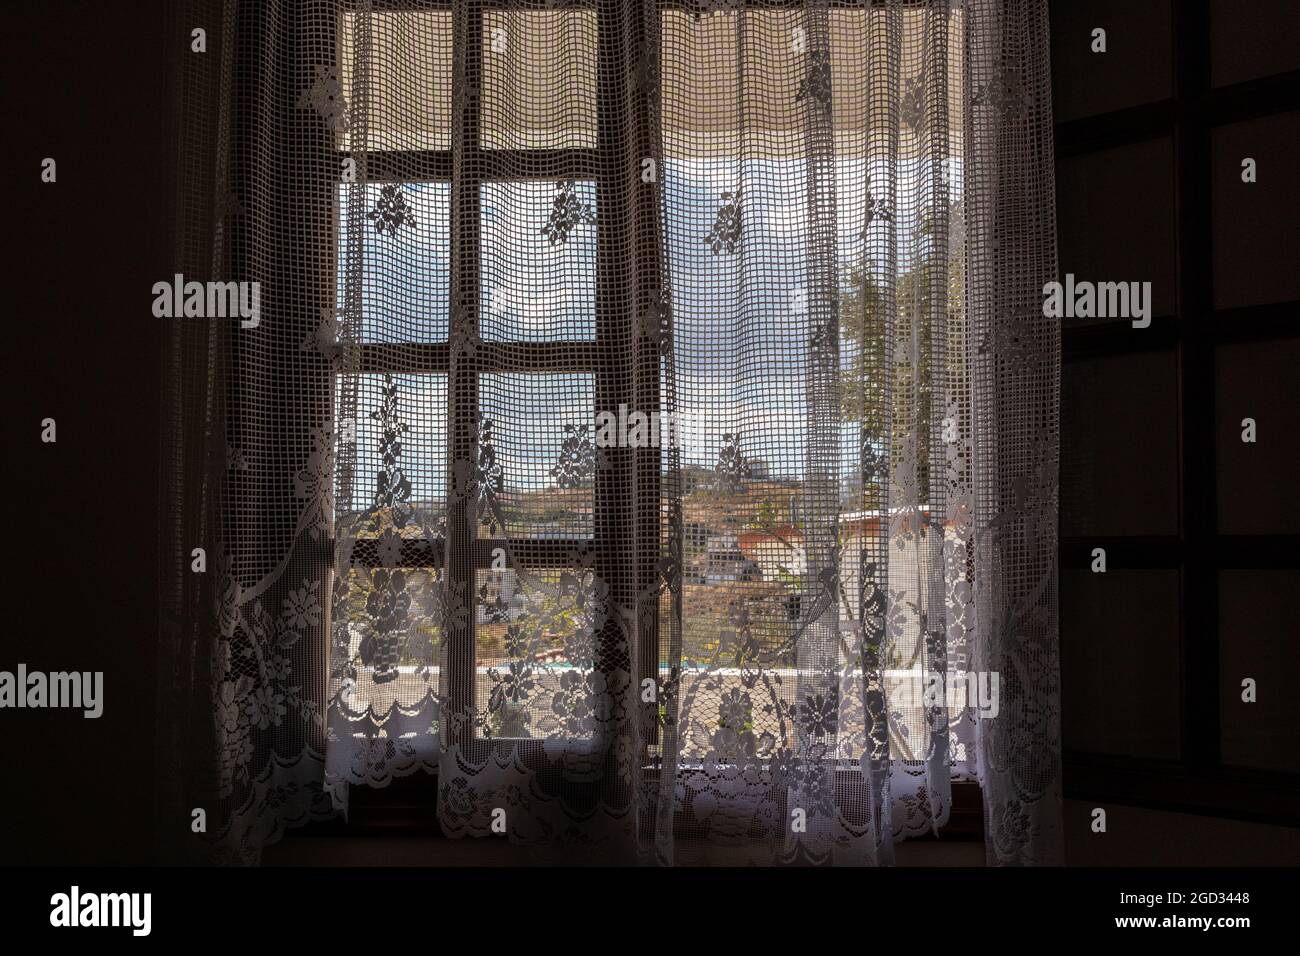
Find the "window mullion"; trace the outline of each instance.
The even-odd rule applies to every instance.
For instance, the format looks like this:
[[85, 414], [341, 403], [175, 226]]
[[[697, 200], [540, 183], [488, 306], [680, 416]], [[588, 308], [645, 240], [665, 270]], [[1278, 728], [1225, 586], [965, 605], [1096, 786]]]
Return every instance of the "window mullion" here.
[[[600, 173], [597, 179], [596, 336], [599, 358], [595, 379], [595, 411], [611, 410], [634, 402], [632, 363], [628, 361], [633, 290], [628, 262], [631, 209], [630, 171], [621, 168], [624, 101], [622, 97], [627, 53], [622, 25], [626, 13], [622, 0], [600, 0], [596, 3], [598, 44], [596, 120]], [[634, 604], [634, 536], [627, 533], [633, 526], [633, 457], [630, 448], [607, 448], [610, 468], [596, 473], [593, 508], [596, 571], [607, 584], [610, 601], [617, 606], [630, 607]], [[596, 668], [607, 670], [627, 665], [620, 650], [607, 657], [608, 649], [619, 648], [625, 636], [620, 634], [616, 615], [610, 615], [598, 646]]]
[[[474, 594], [474, 547], [477, 501], [457, 485], [456, 463], [477, 461], [477, 428], [479, 415], [478, 370], [472, 349], [449, 349], [448, 420], [449, 424], [448, 487], [459, 491], [448, 500], [446, 576], [451, 598], [470, 606], [470, 612], [452, 616], [446, 626], [446, 715], [449, 720], [446, 743], [468, 749], [474, 737], [472, 722], [455, 718], [473, 713], [476, 672]], [[453, 343], [478, 334], [480, 293], [479, 200], [478, 163], [471, 161], [479, 144], [478, 90], [483, 80], [481, 47], [482, 9], [478, 0], [465, 0], [453, 7], [453, 74], [462, 91], [458, 109], [453, 110], [451, 186], [451, 287], [450, 336]]]

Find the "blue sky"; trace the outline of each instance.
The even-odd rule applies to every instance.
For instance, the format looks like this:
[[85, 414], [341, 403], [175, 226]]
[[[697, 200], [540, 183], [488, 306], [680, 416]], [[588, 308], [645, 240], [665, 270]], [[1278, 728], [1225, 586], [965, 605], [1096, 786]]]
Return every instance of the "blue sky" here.
[[[684, 462], [712, 467], [725, 433], [740, 433], [743, 455], [765, 459], [774, 475], [802, 475], [805, 420], [807, 164], [786, 159], [668, 161], [663, 169], [669, 263], [672, 276], [679, 410], [688, 424]], [[557, 189], [553, 182], [486, 183], [481, 190], [482, 334], [487, 340], [532, 340], [594, 338], [596, 224], [577, 224], [563, 244], [553, 245], [543, 233]], [[401, 188], [415, 224], [405, 223], [392, 235], [378, 233], [365, 215], [378, 201], [380, 185], [341, 186], [342, 221], [360, 223], [364, 254], [362, 278], [363, 337], [374, 342], [445, 342], [449, 305], [449, 186], [445, 183], [407, 183]], [[591, 375], [484, 375], [482, 407], [495, 421], [496, 445], [510, 489], [535, 490], [548, 486], [567, 423], [591, 423], [594, 413]], [[398, 376], [402, 416], [409, 426], [402, 458], [417, 501], [445, 494], [446, 376]], [[867, 192], [887, 198], [887, 167], [862, 160], [840, 160], [836, 166], [836, 233], [843, 282], [849, 264], [861, 261]], [[865, 249], [884, 254], [892, 228], [899, 270], [905, 270], [915, 203], [929, 189], [918, 170], [902, 164], [894, 175], [894, 221], [877, 218], [869, 228]], [[377, 406], [380, 377], [366, 378], [356, 436], [362, 464], [356, 490], [363, 506], [373, 493], [379, 434], [367, 411]], [[743, 240], [739, 251], [714, 255], [706, 243], [724, 193], [743, 189]], [[857, 424], [841, 423], [841, 467], [846, 474], [856, 467]], [[576, 198], [595, 209], [595, 184], [578, 183]], [[961, 168], [955, 160], [948, 169], [952, 195], [959, 195]], [[340, 273], [340, 306], [347, 276]]]

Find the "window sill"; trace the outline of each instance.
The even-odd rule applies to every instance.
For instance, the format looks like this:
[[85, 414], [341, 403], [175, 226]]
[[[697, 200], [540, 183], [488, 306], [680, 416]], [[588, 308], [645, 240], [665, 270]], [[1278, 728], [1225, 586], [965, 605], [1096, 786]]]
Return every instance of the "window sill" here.
[[[291, 831], [288, 837], [352, 836], [442, 836], [437, 817], [438, 780], [436, 774], [421, 773], [395, 780], [385, 788], [353, 787], [350, 794], [349, 818], [314, 823]], [[949, 820], [935, 839], [966, 840], [983, 840], [982, 796], [978, 784], [970, 779], [953, 780]]]

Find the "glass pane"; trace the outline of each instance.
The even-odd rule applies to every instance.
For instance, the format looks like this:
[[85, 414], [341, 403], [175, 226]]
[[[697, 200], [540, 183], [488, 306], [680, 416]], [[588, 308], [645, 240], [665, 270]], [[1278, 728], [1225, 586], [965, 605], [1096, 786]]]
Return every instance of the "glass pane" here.
[[[1069, 120], [1164, 99], [1172, 93], [1171, 19], [1170, 0], [1145, 0], [1139, 4], [1126, 0], [1091, 0], [1087, 3], [1057, 0], [1051, 4], [1051, 58], [1054, 76], [1079, 78], [1083, 81], [1054, 83], [1053, 94], [1056, 121]], [[1092, 31], [1098, 27], [1106, 30], [1106, 52], [1094, 53]]]
[[1178, 529], [1178, 468], [1177, 371], [1173, 352], [1156, 352], [1065, 363], [1062, 372], [1062, 434], [1068, 438], [1061, 445], [1061, 529], [1063, 535], [1173, 535]]
[[[812, 56], [805, 12], [791, 4], [788, 9], [765, 9], [754, 6], [742, 13], [734, 10], [700, 17], [686, 6], [664, 11], [661, 16], [663, 128], [666, 155], [678, 159], [722, 153], [737, 155], [743, 142], [746, 156], [801, 156], [808, 150], [806, 100], [810, 82], [819, 76]], [[875, 154], [884, 155], [894, 148], [885, 129], [893, 98], [915, 86], [927, 60], [926, 41], [935, 42], [935, 12], [921, 9], [901, 11], [902, 37], [893, 36], [896, 11], [829, 10], [830, 90], [837, 150], [865, 155], [868, 142]], [[961, 75], [963, 56], [963, 17], [956, 9], [947, 20], [946, 68], [953, 77]], [[888, 55], [892, 40], [897, 46], [899, 78], [897, 90], [881, 82], [880, 62]], [[949, 115], [959, 115], [963, 90], [959, 81], [948, 83]], [[953, 122], [948, 135], [959, 146], [962, 124]], [[906, 141], [913, 135], [906, 126], [900, 133]]]
[[350, 283], [360, 283], [361, 341], [365, 342], [439, 342], [448, 338], [450, 273], [450, 185], [442, 182], [420, 183], [339, 185], [340, 222], [337, 279], [337, 314], [343, 315]]
[[[439, 374], [422, 375], [408, 374], [392, 375], [396, 403], [386, 403], [386, 376], [379, 374], [337, 376], [335, 401], [340, 417], [340, 434], [349, 429], [355, 431], [356, 465], [350, 496], [344, 496], [339, 484], [341, 471], [336, 460], [335, 477], [336, 513], [340, 518], [375, 507], [381, 471], [391, 471], [392, 466], [385, 463], [381, 445], [386, 428], [401, 428], [395, 462], [410, 483], [409, 501], [415, 521], [405, 535], [419, 534], [417, 524], [436, 529], [444, 517], [447, 480], [447, 376]], [[356, 389], [355, 406], [350, 399], [351, 390]], [[355, 407], [355, 419], [349, 419]]]
[[595, 689], [595, 637], [600, 615], [596, 579], [590, 567], [578, 566], [574, 568], [511, 568], [478, 571], [476, 579], [476, 699], [488, 712], [485, 735], [500, 737], [588, 736], [595, 728], [594, 713], [586, 690]]
[[596, 191], [594, 182], [536, 182], [488, 183], [481, 186], [481, 257], [482, 261], [481, 334], [487, 340], [534, 341], [594, 339], [596, 331]]
[[[896, 597], [892, 656], [885, 664], [896, 752], [909, 759], [925, 754], [928, 742], [918, 676], [926, 666], [922, 627], [906, 605], [919, 603], [918, 581], [934, 573], [943, 543], [938, 532], [893, 536], [879, 513], [882, 495], [863, 462], [871, 455], [903, 455], [904, 437], [931, 434], [929, 395], [912, 391], [906, 349], [915, 331], [923, 374], [938, 353], [929, 340], [930, 289], [945, 279], [960, 289], [962, 86], [951, 83], [946, 105], [952, 135], [941, 163], [929, 162], [920, 117], [902, 128], [897, 142], [882, 134], [895, 96], [914, 102], [930, 44], [949, 29], [948, 65], [961, 73], [961, 18], [939, 20], [924, 11], [903, 11], [897, 87], [883, 86], [862, 50], [885, 56], [894, 14], [837, 9], [830, 12], [830, 68], [825, 76], [808, 52], [807, 20], [799, 10], [750, 9], [696, 20], [686, 11], [664, 11], [665, 199], [675, 211], [666, 238], [673, 288], [674, 399], [683, 425], [682, 694], [694, 701], [694, 722], [684, 752], [700, 757], [733, 732], [759, 743], [782, 738], [777, 720], [798, 683], [793, 665], [775, 654], [801, 629], [819, 584], [816, 562], [834, 546], [845, 556], [889, 552], [888, 579], [873, 582]], [[815, 273], [818, 214], [809, 202], [827, 173], [811, 161], [807, 125], [809, 90], [817, 95], [828, 75], [835, 115], [834, 168], [838, 276]], [[890, 416], [898, 446], [864, 445], [864, 434], [882, 434], [884, 388], [839, 393], [840, 404], [815, 384], [825, 319], [838, 300], [840, 366], [865, 383], [895, 373]], [[851, 646], [862, 563], [846, 560], [835, 611], [845, 648]], [[894, 369], [885, 368], [880, 288], [898, 292]], [[781, 681], [750, 687], [734, 662], [742, 647]], [[918, 506], [928, 499], [925, 464], [894, 475], [917, 473]], [[837, 757], [856, 760], [855, 742], [844, 737]], [[839, 514], [833, 533], [816, 511]], [[961, 355], [961, 339], [954, 334], [951, 355]], [[735, 82], [743, 70], [753, 82]]]
[[1210, 0], [1210, 41], [1212, 86], [1220, 86], [1254, 79], [1300, 68], [1300, 20], [1294, 0], [1252, 0], [1248, 4], [1236, 0]]
[[[1296, 632], [1293, 596], [1300, 592], [1300, 570], [1221, 571], [1219, 582], [1219, 628], [1221, 687], [1221, 743], [1223, 764], [1294, 773], [1300, 772], [1300, 751], [1295, 744], [1295, 731], [1300, 719], [1300, 701], [1290, 685], [1300, 642]], [[1256, 681], [1256, 699], [1252, 704], [1242, 700], [1242, 682], [1248, 677]]]
[[[339, 145], [346, 150], [448, 150], [451, 144], [452, 16], [450, 11], [404, 11], [361, 14], [345, 11], [340, 24], [340, 79], [346, 102], [346, 126]], [[357, 77], [363, 73], [370, 79], [366, 86], [368, 106], [363, 117], [359, 114]], [[364, 120], [364, 136], [356, 135]]]
[[487, 469], [486, 499], [480, 506], [479, 537], [591, 538], [593, 526], [594, 478], [601, 457], [594, 445], [594, 376], [589, 373], [493, 373], [480, 376], [480, 463]]
[[[385, 714], [394, 703], [409, 707], [431, 689], [437, 690], [445, 634], [439, 602], [438, 586], [444, 572], [437, 568], [379, 569], [354, 568], [348, 572], [348, 659], [356, 669], [356, 685], [348, 694], [347, 704], [351, 709], [364, 710], [368, 705], [376, 714]], [[371, 653], [365, 644], [376, 637], [367, 607], [376, 591], [383, 598], [390, 593], [398, 581], [402, 595], [409, 599], [408, 626], [388, 632], [383, 637], [392, 644], [379, 654]], [[372, 663], [379, 657], [382, 664]]]
[[[1212, 162], [1214, 297], [1216, 309], [1282, 302], [1300, 298], [1300, 271], [1296, 267], [1296, 223], [1300, 216], [1300, 193], [1293, 185], [1294, 158], [1300, 154], [1300, 110], [1217, 127], [1212, 131]], [[1256, 160], [1256, 182], [1242, 182], [1244, 158]]]
[[[1071, 272], [1078, 281], [1151, 281], [1151, 315], [1172, 315], [1176, 307], [1173, 150], [1172, 140], [1166, 138], [1065, 158], [1059, 163], [1057, 177], [1058, 216], [1061, 277]], [[1126, 319], [1066, 318], [1065, 323], [1078, 325], [1130, 320]]]
[[[1077, 570], [1062, 572], [1060, 583], [1060, 606], [1063, 745], [1067, 751], [1176, 759], [1180, 748], [1179, 577], [1175, 570], [1121, 570], [1112, 568], [1105, 573]], [[1141, 688], [1139, 693], [1115, 692], [1118, 674], [1127, 688]]]
[[[1216, 458], [1219, 531], [1225, 534], [1300, 534], [1300, 515], [1295, 506], [1297, 436], [1300, 426], [1300, 339], [1219, 346], [1216, 352], [1216, 387], [1215, 394], [1217, 449]], [[1243, 441], [1244, 419], [1254, 419], [1254, 442]]]
[[484, 79], [481, 118], [481, 144], [487, 149], [557, 149], [596, 148], [596, 114], [597, 28], [595, 10], [543, 10], [521, 11], [486, 10], [483, 16], [482, 54]]

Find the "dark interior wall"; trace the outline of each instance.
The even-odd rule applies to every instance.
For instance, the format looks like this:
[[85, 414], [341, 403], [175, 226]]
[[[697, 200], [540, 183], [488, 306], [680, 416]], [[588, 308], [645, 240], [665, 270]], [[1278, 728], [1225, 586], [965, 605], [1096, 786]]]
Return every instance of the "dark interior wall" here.
[[[1295, 493], [1300, 430], [1300, 190], [1294, 173], [1300, 140], [1300, 9], [1290, 0], [1242, 3], [1225, 0], [1065, 0], [1051, 3], [1061, 273], [1095, 281], [1151, 281], [1155, 321], [1140, 330], [1125, 320], [1065, 320], [1062, 415], [1062, 672], [1067, 795], [1300, 824], [1300, 750], [1293, 743], [1300, 707], [1289, 673], [1300, 656], [1300, 624], [1290, 606], [1300, 578], [1300, 514]], [[1258, 703], [1241, 701], [1241, 680], [1258, 681]], [[1107, 573], [1093, 572], [1093, 548], [1106, 549]], [[1257, 441], [1242, 442], [1244, 418], [1256, 420]], [[1094, 28], [1106, 30], [1106, 53], [1092, 51]], [[1256, 162], [1257, 182], [1242, 182], [1242, 161]]]
[[[0, 645], [0, 669], [103, 671], [104, 716], [85, 720], [79, 711], [0, 711], [0, 862], [124, 862], [148, 859], [153, 774], [166, 771], [153, 763], [156, 613], [159, 327], [150, 310], [152, 284], [167, 277], [168, 167], [163, 131], [168, 92], [160, 3], [119, 3], [61, 1], [6, 4], [0, 37], [5, 78], [0, 88], [7, 133], [0, 139], [6, 207], [5, 300], [4, 526], [10, 543], [5, 564], [5, 623]], [[41, 183], [41, 162], [47, 156], [57, 161], [57, 182]], [[42, 444], [40, 422], [56, 419], [57, 443]]]

